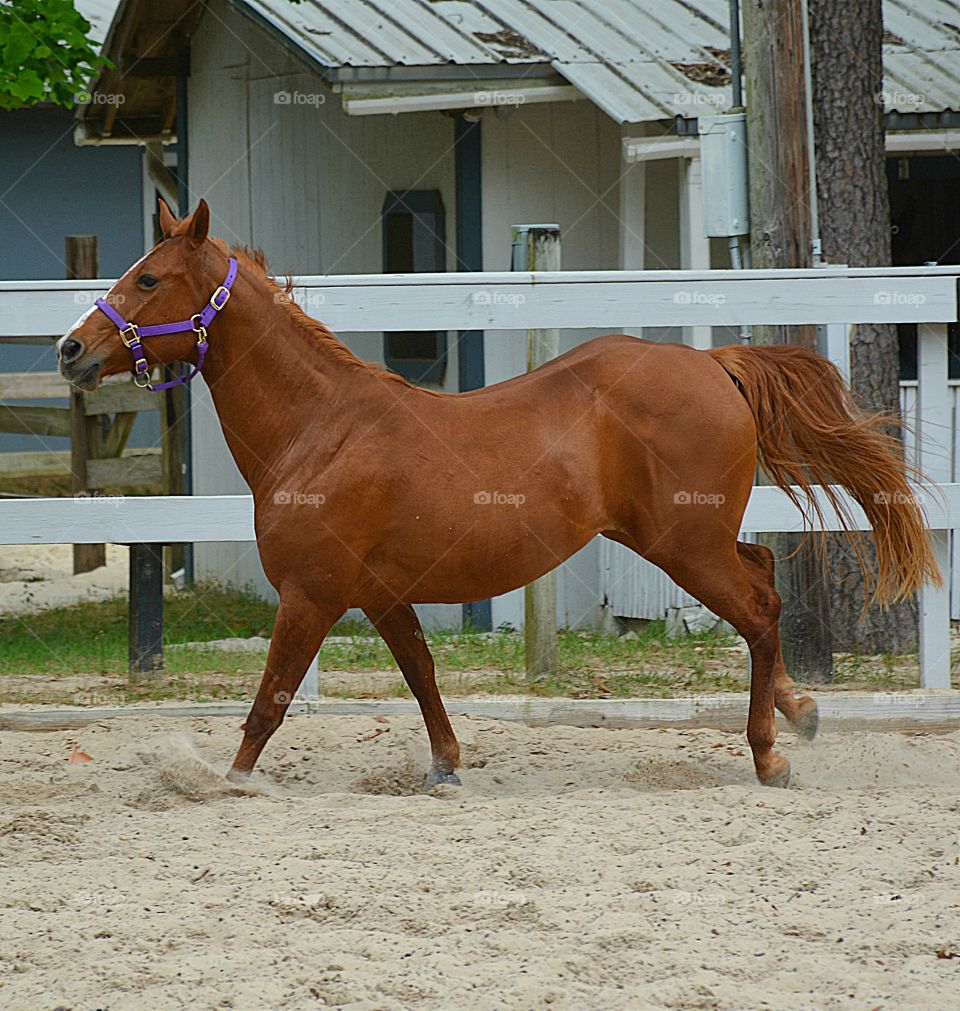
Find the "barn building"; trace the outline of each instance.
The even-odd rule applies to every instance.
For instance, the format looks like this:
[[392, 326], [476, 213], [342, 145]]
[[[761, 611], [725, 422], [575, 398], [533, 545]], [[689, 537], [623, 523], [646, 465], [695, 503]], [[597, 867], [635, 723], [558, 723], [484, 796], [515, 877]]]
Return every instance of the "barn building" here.
[[[215, 235], [264, 248], [276, 273], [310, 274], [510, 269], [512, 225], [554, 221], [561, 227], [563, 267], [570, 269], [729, 267], [727, 244], [703, 237], [697, 117], [731, 107], [727, 5], [723, 0], [569, 0], [486, 0], [482, 5], [453, 0], [211, 0], [204, 4], [122, 0], [104, 45], [117, 69], [101, 74], [92, 101], [78, 110], [78, 144], [128, 143], [152, 149], [179, 141], [179, 164], [168, 185], [187, 211], [203, 195], [212, 207]], [[886, 0], [885, 92], [897, 262], [957, 262], [960, 224], [957, 178], [960, 173], [960, 28], [939, 19], [940, 3]], [[467, 390], [519, 374], [525, 367], [525, 335], [517, 330], [479, 333], [339, 334], [356, 353], [444, 391]], [[613, 543], [597, 540], [562, 567], [558, 620], [567, 625], [593, 625], [612, 615], [655, 618], [685, 597], [665, 576]], [[240, 493], [246, 489], [229, 455], [205, 388], [193, 386], [191, 483], [194, 493]], [[196, 545], [195, 574], [270, 591], [251, 545]], [[424, 609], [431, 624], [520, 625], [523, 600], [518, 590], [486, 605]], [[646, 329], [642, 335], [707, 346], [736, 338], [719, 327], [679, 333]], [[562, 333], [562, 348], [595, 335], [579, 329]], [[117, 231], [139, 226], [112, 216]], [[909, 339], [906, 334], [905, 373], [909, 380]], [[97, 97], [123, 95], [122, 104]]]

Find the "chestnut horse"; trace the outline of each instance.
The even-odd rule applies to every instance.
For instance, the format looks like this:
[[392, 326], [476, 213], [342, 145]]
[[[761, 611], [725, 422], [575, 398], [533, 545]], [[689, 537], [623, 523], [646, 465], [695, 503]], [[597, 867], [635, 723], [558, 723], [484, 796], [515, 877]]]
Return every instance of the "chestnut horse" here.
[[[601, 534], [637, 551], [738, 630], [748, 643], [752, 664], [747, 734], [758, 778], [764, 784], [786, 786], [790, 763], [775, 751], [774, 705], [808, 739], [817, 731], [815, 700], [795, 696], [780, 653], [773, 555], [767, 548], [737, 540], [758, 457], [779, 487], [839, 484], [863, 507], [873, 529], [878, 561], [873, 596], [883, 604], [913, 594], [925, 580], [940, 578], [906, 476], [899, 444], [883, 433], [882, 419], [860, 415], [834, 366], [808, 350], [793, 346], [729, 347], [704, 351], [613, 334], [590, 341], [524, 376], [474, 392], [447, 395], [418, 387], [356, 357], [323, 326], [303, 313], [266, 273], [262, 258], [208, 237], [209, 210], [202, 201], [193, 215], [178, 222], [161, 203], [162, 241], [120, 279], [106, 298], [142, 329], [165, 330], [164, 321], [192, 319], [195, 325], [132, 342], [149, 363], [198, 362], [197, 341], [207, 336], [196, 307], [213, 316], [203, 370], [232, 454], [254, 497], [259, 556], [280, 601], [266, 668], [229, 776], [236, 781], [250, 774], [329, 630], [349, 607], [361, 607], [388, 645], [422, 711], [433, 754], [427, 783], [458, 782], [459, 747], [437, 690], [432, 659], [413, 604], [477, 601], [529, 584]], [[61, 372], [70, 382], [91, 391], [103, 377], [131, 370], [131, 331], [94, 309], [58, 342]], [[222, 286], [233, 258], [239, 268], [229, 297]]]

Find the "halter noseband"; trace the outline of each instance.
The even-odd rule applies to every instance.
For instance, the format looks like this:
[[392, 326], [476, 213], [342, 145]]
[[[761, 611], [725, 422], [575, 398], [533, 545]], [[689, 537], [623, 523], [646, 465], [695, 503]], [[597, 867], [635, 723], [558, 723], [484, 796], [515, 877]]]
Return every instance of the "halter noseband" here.
[[[231, 289], [239, 271], [236, 258], [230, 257], [228, 271], [223, 283], [215, 291], [204, 308], [189, 319], [171, 323], [140, 327], [127, 321], [103, 298], [96, 299], [95, 305], [117, 326], [121, 340], [131, 351], [134, 361], [134, 381], [138, 386], [154, 391], [162, 391], [179, 385], [188, 383], [200, 373], [208, 349], [207, 328], [215, 317], [225, 306], [231, 294]], [[155, 385], [149, 383], [148, 365], [140, 342], [142, 338], [191, 331], [197, 334], [198, 362], [189, 374], [179, 375], [173, 380]], [[145, 379], [143, 383], [138, 380]]]

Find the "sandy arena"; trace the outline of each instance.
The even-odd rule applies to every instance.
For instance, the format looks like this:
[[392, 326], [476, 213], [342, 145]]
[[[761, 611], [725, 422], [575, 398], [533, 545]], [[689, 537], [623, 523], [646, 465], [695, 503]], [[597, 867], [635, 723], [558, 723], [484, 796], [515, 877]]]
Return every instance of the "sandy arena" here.
[[[238, 719], [130, 717], [71, 731], [0, 733], [0, 1007], [12, 1009], [306, 1008], [724, 1008], [944, 1008], [960, 1006], [960, 732], [941, 737], [829, 731], [813, 747], [781, 735], [795, 770], [789, 792], [758, 787], [742, 737], [710, 730], [624, 731], [527, 726], [461, 718], [454, 721], [464, 747], [463, 788], [445, 787], [426, 797], [416, 792], [429, 757], [419, 719], [300, 716], [290, 720], [269, 745], [254, 794], [231, 794], [220, 777], [238, 741]], [[68, 764], [74, 741], [93, 761]]]

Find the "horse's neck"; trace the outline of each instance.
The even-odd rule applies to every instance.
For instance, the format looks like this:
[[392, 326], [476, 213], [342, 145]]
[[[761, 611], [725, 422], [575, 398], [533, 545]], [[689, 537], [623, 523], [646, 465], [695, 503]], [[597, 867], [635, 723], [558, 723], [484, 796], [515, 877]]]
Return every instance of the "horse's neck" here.
[[332, 337], [328, 342], [300, 323], [294, 314], [274, 301], [275, 289], [254, 278], [237, 284], [226, 311], [212, 323], [209, 335], [210, 347], [204, 372], [229, 447], [243, 477], [255, 494], [261, 486], [270, 487], [285, 478], [284, 463], [309, 438], [314, 460], [321, 462], [326, 445], [332, 454], [343, 439], [342, 427], [350, 422], [335, 411], [336, 394], [355, 372], [339, 355], [330, 352], [338, 346]]

